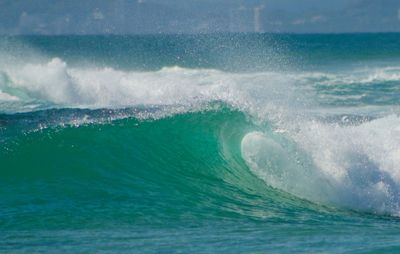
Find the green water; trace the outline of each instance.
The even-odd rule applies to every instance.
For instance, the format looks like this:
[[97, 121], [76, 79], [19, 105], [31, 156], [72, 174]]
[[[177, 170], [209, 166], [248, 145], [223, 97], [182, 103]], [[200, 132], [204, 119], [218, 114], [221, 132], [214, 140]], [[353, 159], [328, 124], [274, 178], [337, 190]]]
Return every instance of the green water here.
[[9, 253], [55, 252], [80, 253], [114, 252], [155, 253], [209, 253], [220, 252], [243, 253], [396, 253], [399, 249], [400, 180], [398, 176], [400, 133], [399, 103], [400, 67], [397, 62], [400, 55], [399, 34], [373, 34], [368, 35], [251, 35], [96, 37], [5, 37], [1, 39], [0, 90], [0, 252]]

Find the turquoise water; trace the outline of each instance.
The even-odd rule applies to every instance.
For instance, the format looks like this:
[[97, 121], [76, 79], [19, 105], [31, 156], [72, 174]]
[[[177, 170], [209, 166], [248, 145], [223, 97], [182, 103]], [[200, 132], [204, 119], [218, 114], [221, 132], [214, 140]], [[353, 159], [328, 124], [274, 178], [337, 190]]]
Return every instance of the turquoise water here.
[[162, 253], [207, 253], [220, 252], [243, 253], [397, 253], [400, 249], [400, 167], [400, 110], [400, 34], [304, 35], [277, 35], [227, 34], [223, 35], [118, 36], [2, 37], [0, 43], [0, 252], [9, 253], [53, 252], [82, 253], [113, 252]]

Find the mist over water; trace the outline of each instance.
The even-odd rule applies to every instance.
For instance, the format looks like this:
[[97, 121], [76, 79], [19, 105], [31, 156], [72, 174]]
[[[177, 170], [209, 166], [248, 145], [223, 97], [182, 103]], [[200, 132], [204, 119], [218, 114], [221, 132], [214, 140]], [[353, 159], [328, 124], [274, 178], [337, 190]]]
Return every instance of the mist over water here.
[[[272, 231], [285, 232], [284, 225], [306, 231], [315, 226], [316, 245], [324, 249], [332, 247], [321, 240], [357, 230], [369, 241], [374, 237], [367, 228], [374, 227], [384, 228], [381, 235], [390, 236], [397, 230], [397, 218], [400, 212], [400, 140], [399, 93], [400, 75], [398, 35], [390, 34], [360, 35], [267, 35], [154, 36], [114, 36], [2, 37], [0, 41], [0, 174], [4, 188], [0, 193], [1, 199], [0, 227], [8, 233], [3, 237], [5, 250], [12, 245], [12, 238], [19, 236], [14, 231], [37, 230], [38, 234], [29, 244], [39, 240], [49, 230], [54, 230], [73, 242], [73, 237], [59, 229], [78, 230], [85, 237], [85, 230], [94, 230], [100, 234], [110, 228], [120, 228], [114, 233], [135, 232], [147, 235], [141, 240], [130, 239], [130, 246], [141, 244], [151, 250], [145, 239], [161, 236], [169, 224], [183, 242], [193, 240], [194, 235], [215, 230], [211, 224], [232, 228], [226, 232], [217, 231], [213, 237], [241, 234], [233, 225], [242, 225], [250, 236], [263, 232], [263, 238], [275, 237]], [[257, 236], [237, 250], [264, 249]], [[345, 250], [350, 251], [360, 239], [342, 239]], [[383, 243], [371, 241], [370, 249], [379, 248]], [[301, 243], [296, 243], [288, 251], [301, 247]], [[302, 246], [318, 252], [318, 247]], [[213, 244], [210, 249], [219, 250], [218, 244]], [[189, 230], [186, 226], [189, 221], [194, 226]]]

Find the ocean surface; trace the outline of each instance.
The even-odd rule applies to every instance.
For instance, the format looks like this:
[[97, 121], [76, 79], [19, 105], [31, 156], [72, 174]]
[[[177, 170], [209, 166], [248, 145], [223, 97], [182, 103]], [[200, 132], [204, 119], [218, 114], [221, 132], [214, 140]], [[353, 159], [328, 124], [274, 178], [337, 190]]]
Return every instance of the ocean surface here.
[[0, 37], [0, 253], [400, 253], [400, 34], [275, 35], [271, 34], [216, 34], [209, 35], [77, 36], [34, 36]]

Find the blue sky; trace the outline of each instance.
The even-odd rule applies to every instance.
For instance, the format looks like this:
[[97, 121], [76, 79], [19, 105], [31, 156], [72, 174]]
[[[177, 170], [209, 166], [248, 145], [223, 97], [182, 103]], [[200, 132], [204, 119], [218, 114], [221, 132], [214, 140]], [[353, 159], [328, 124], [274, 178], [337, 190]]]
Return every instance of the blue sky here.
[[170, 33], [203, 33], [226, 32], [271, 32], [294, 33], [329, 33], [352, 32], [400, 32], [400, 0], [230, 0], [93, 0], [89, 1], [75, 0], [0, 0], [0, 34], [117, 34]]

